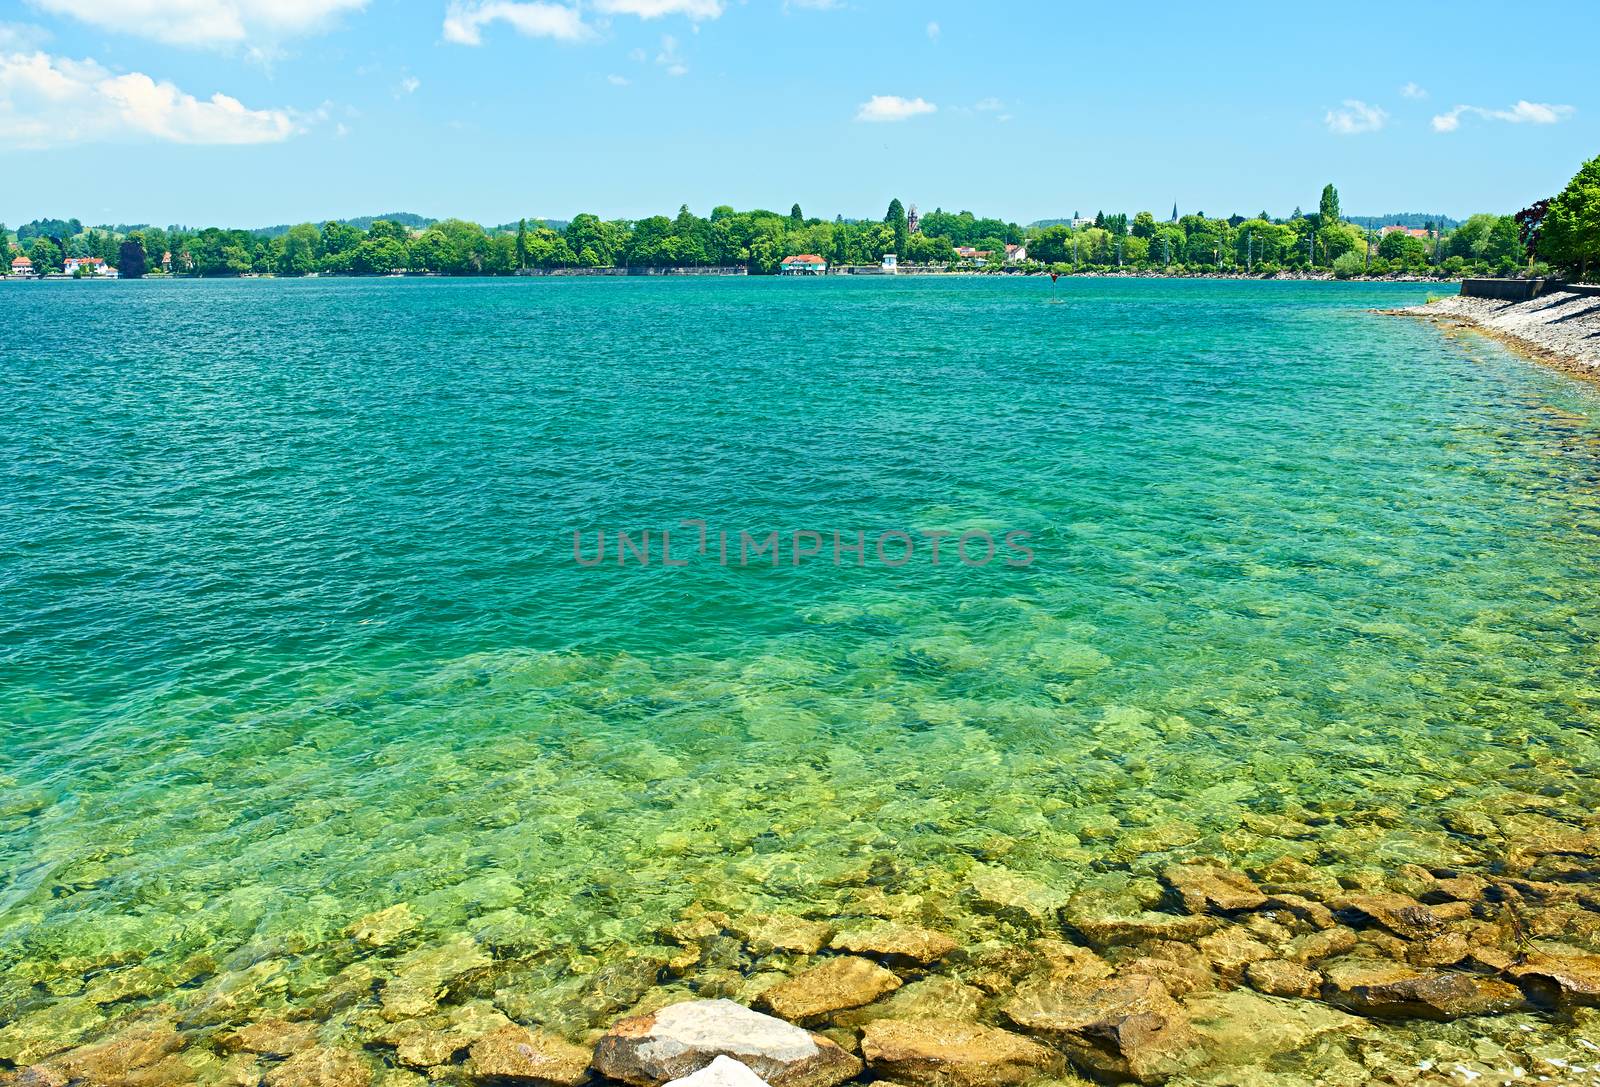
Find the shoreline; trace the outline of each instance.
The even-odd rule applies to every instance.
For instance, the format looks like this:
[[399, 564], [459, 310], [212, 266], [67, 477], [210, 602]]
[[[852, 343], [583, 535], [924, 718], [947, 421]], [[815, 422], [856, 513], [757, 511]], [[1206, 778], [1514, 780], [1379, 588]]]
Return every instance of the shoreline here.
[[1457, 295], [1418, 306], [1379, 311], [1386, 315], [1426, 320], [1446, 330], [1468, 329], [1498, 341], [1542, 363], [1592, 382], [1600, 382], [1600, 296], [1570, 291], [1558, 291], [1525, 301], [1513, 302]]

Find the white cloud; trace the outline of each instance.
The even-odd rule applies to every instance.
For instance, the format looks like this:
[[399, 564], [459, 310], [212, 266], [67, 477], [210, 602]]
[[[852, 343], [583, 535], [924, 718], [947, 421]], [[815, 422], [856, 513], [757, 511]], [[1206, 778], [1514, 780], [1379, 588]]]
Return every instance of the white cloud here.
[[941, 31], [940, 24], [935, 21], [930, 21], [926, 27], [926, 35], [931, 40], [936, 40], [940, 37]]
[[421, 81], [417, 78], [413, 76], [407, 76], [400, 81], [399, 88], [400, 92], [407, 95], [413, 94], [421, 87]]
[[856, 120], [866, 122], [894, 122], [903, 121], [919, 115], [931, 114], [937, 111], [937, 106], [920, 97], [912, 99], [891, 95], [885, 96], [875, 95], [859, 107]]
[[1452, 132], [1459, 128], [1462, 116], [1469, 114], [1484, 120], [1512, 123], [1555, 124], [1570, 117], [1576, 113], [1574, 106], [1530, 102], [1525, 100], [1520, 100], [1508, 109], [1492, 109], [1468, 105], [1458, 105], [1446, 112], [1432, 117], [1432, 128], [1438, 132]]
[[481, 31], [484, 26], [496, 22], [505, 22], [525, 36], [551, 38], [564, 41], [580, 41], [591, 37], [593, 33], [576, 8], [540, 0], [480, 0], [473, 2], [453, 0], [446, 12], [442, 32], [444, 40], [457, 44], [476, 46], [482, 43]]
[[33, 24], [2, 22], [0, 26], [0, 50], [9, 51], [31, 51], [38, 48], [51, 37], [49, 32], [42, 27]]
[[1379, 107], [1370, 105], [1360, 100], [1346, 99], [1340, 109], [1327, 111], [1323, 121], [1333, 133], [1343, 135], [1351, 135], [1377, 131], [1383, 128], [1388, 118], [1386, 111]]
[[633, 15], [643, 19], [652, 19], [670, 15], [682, 15], [694, 20], [719, 18], [725, 9], [721, 0], [594, 0], [594, 9], [605, 14], [620, 14]]
[[103, 29], [177, 45], [196, 46], [261, 45], [326, 29], [342, 14], [363, 9], [368, 0], [30, 0], [35, 7], [54, 14], [69, 16]]
[[631, 82], [627, 77], [617, 74], [611, 74], [607, 76], [608, 82], [615, 86], [622, 87], [629, 86]]
[[670, 76], [679, 77], [687, 74], [689, 69], [678, 51], [679, 43], [673, 35], [664, 35], [661, 40], [661, 51], [656, 57], [656, 63], [664, 67]]
[[92, 60], [73, 60], [37, 52], [0, 55], [0, 141], [19, 147], [39, 148], [69, 144], [144, 138], [187, 144], [251, 144], [282, 141], [301, 129], [292, 111], [282, 109], [250, 109], [232, 97], [218, 93], [203, 101], [167, 82], [159, 82], [142, 73], [114, 74]]
[[1004, 105], [1003, 101], [995, 97], [986, 97], [975, 104], [974, 109], [979, 112], [997, 112], [1004, 109]]
[[843, 0], [784, 0], [783, 8], [786, 13], [793, 8], [822, 11], [837, 10], [844, 6]]
[[1408, 82], [1399, 89], [1402, 96], [1409, 99], [1423, 99], [1428, 97], [1428, 91], [1414, 82]]

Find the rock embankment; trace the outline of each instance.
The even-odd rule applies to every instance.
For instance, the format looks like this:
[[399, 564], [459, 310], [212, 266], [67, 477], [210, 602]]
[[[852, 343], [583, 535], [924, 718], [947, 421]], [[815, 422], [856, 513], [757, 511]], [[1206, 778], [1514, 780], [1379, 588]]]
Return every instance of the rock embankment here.
[[1461, 296], [1454, 296], [1420, 306], [1390, 312], [1397, 315], [1421, 317], [1448, 327], [1466, 327], [1486, 332], [1557, 367], [1591, 377], [1600, 377], [1600, 296], [1559, 290], [1527, 301], [1516, 302]]

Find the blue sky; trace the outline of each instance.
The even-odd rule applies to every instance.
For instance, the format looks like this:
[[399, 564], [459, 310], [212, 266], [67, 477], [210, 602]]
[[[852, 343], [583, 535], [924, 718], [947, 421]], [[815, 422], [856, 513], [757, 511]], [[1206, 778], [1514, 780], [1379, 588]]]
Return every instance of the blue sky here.
[[[1340, 3], [1293, 10], [1271, 3], [917, 3], [886, 0], [0, 0], [0, 221], [74, 215], [87, 221], [253, 226], [400, 210], [498, 223], [524, 215], [636, 217], [688, 205], [703, 214], [717, 203], [785, 210], [798, 200], [809, 215], [879, 216], [890, 198], [1023, 220], [1116, 210], [1285, 213], [1314, 205], [1325, 181], [1339, 185], [1346, 213], [1510, 211], [1558, 189], [1584, 159], [1600, 152], [1600, 4], [1571, 3], [1530, 22], [1499, 3]], [[1516, 35], [1546, 31], [1547, 42], [1517, 45]]]

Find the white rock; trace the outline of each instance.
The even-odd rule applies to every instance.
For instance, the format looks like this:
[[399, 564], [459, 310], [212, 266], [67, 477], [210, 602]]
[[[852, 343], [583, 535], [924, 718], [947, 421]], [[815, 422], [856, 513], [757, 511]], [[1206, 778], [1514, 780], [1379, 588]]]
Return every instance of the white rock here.
[[767, 1083], [742, 1063], [728, 1056], [718, 1056], [706, 1067], [685, 1077], [671, 1081], [666, 1087], [768, 1087]]

